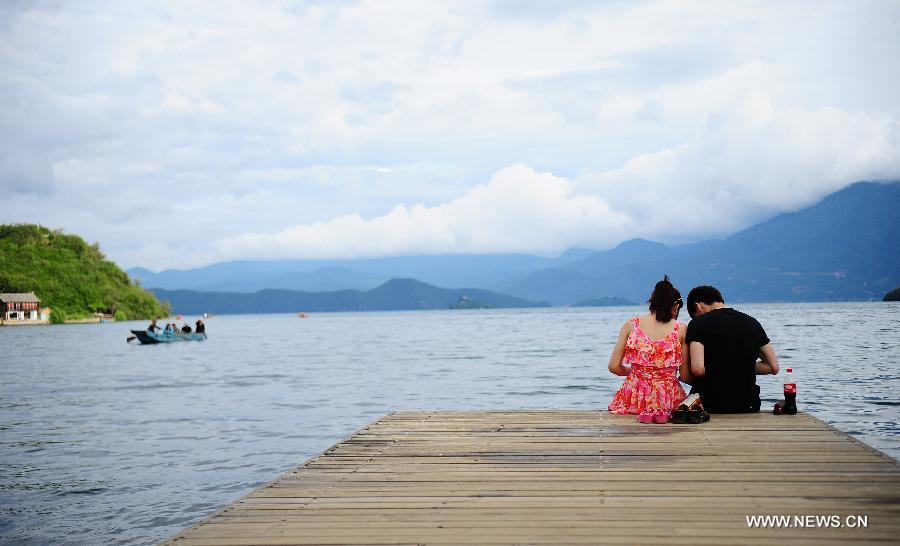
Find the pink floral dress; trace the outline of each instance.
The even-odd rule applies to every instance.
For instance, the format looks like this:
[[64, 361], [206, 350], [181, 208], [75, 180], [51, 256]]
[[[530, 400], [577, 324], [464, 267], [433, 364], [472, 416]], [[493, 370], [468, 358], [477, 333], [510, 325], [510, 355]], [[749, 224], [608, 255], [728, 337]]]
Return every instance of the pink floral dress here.
[[640, 329], [638, 316], [632, 319], [633, 328], [626, 341], [623, 363], [631, 365], [631, 371], [609, 405], [608, 411], [619, 414], [667, 414], [685, 399], [686, 395], [677, 378], [678, 370], [682, 362], [681, 346], [678, 333], [680, 324], [676, 323], [675, 329], [665, 337], [659, 340], [652, 340]]

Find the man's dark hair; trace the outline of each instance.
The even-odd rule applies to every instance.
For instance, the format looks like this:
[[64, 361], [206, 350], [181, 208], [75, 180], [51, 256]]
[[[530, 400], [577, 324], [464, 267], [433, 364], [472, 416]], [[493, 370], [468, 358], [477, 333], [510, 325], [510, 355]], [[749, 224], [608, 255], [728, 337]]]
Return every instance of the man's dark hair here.
[[656, 320], [663, 323], [669, 322], [673, 317], [673, 307], [680, 298], [680, 292], [675, 288], [666, 275], [663, 280], [659, 281], [655, 286], [648, 303], [650, 312], [655, 314]]
[[701, 302], [707, 305], [710, 305], [716, 302], [724, 303], [723, 297], [720, 291], [715, 287], [708, 285], [702, 285], [693, 288], [688, 294], [687, 303], [688, 313], [693, 319], [696, 311], [696, 303]]

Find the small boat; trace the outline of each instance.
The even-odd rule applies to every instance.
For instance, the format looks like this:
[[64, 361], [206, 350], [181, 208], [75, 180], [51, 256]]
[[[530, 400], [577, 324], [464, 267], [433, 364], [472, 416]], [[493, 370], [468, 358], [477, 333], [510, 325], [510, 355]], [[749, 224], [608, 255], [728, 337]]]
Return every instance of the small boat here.
[[175, 334], [169, 333], [154, 333], [144, 330], [131, 330], [132, 334], [138, 339], [141, 344], [153, 344], [186, 341], [202, 341], [207, 339], [205, 332], [199, 333], [179, 333]]

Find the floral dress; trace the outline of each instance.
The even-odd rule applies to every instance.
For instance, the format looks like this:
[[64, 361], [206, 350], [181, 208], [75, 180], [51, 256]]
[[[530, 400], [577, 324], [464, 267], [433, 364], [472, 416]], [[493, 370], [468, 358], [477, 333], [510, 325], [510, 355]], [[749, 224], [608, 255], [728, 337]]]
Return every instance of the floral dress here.
[[608, 411], [619, 414], [667, 414], [685, 399], [686, 395], [677, 378], [679, 368], [683, 361], [678, 333], [680, 325], [677, 321], [674, 330], [661, 340], [652, 340], [640, 329], [638, 316], [632, 319], [633, 328], [626, 341], [623, 363], [631, 365], [631, 371], [609, 405]]

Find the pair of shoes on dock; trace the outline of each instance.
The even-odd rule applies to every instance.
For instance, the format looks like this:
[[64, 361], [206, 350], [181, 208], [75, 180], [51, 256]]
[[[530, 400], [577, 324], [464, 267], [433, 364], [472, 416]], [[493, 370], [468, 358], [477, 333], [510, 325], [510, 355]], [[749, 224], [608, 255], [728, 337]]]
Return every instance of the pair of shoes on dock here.
[[638, 415], [637, 420], [639, 423], [650, 424], [648, 423], [664, 424], [670, 421], [671, 415], [670, 413], [655, 414], [653, 413], [642, 413]]
[[699, 394], [690, 394], [672, 413], [671, 422], [677, 424], [700, 424], [710, 421], [710, 416], [703, 406]]

